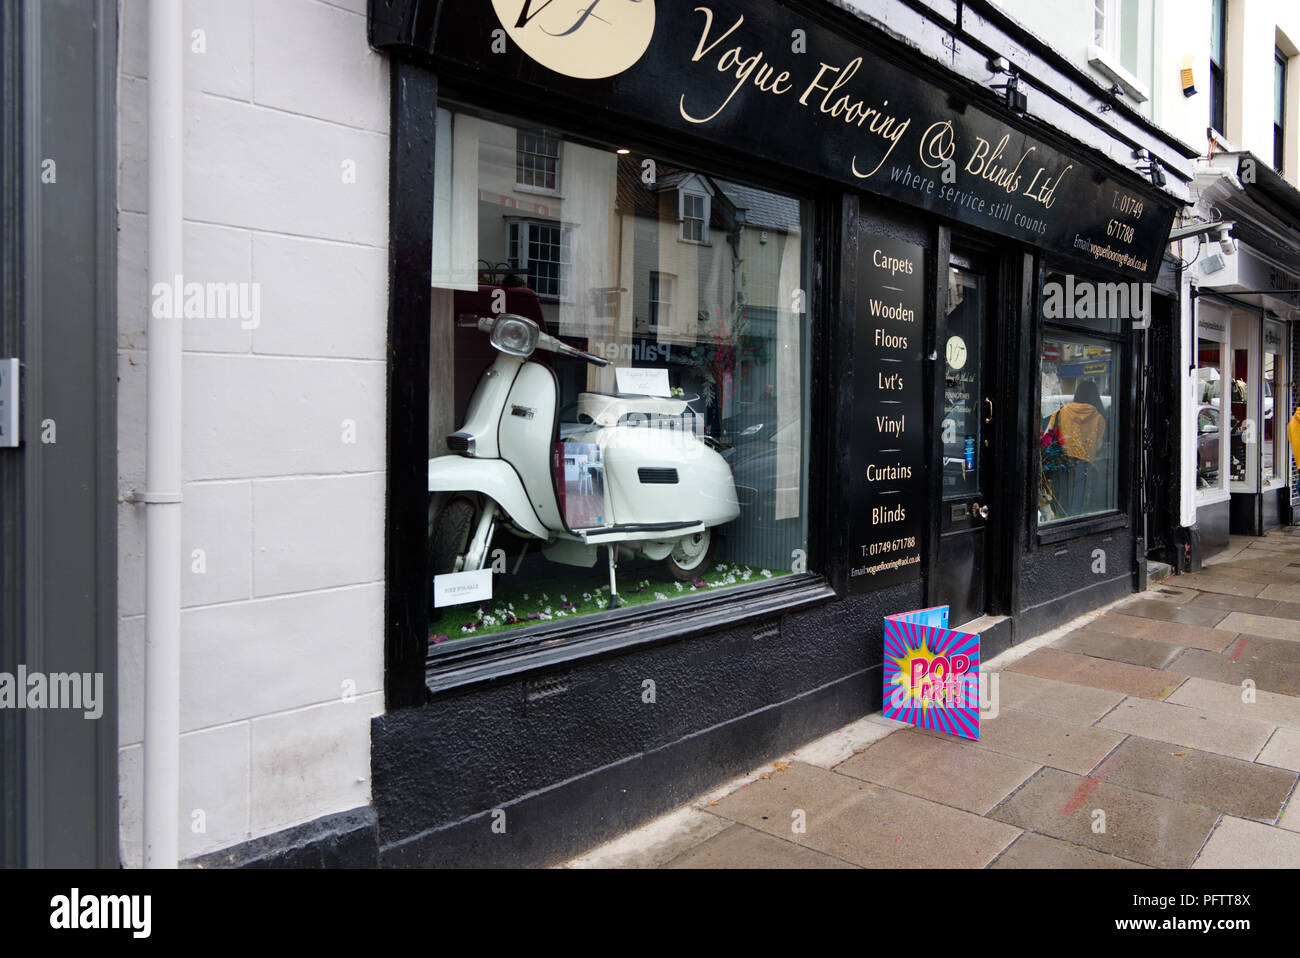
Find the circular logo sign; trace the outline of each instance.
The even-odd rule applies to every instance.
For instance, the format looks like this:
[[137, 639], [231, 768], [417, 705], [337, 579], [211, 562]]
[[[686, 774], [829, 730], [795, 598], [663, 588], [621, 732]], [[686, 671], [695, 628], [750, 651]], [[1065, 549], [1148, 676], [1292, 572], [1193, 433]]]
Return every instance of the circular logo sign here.
[[557, 73], [580, 79], [596, 79], [614, 76], [630, 68], [643, 56], [652, 38], [655, 22], [654, 0], [491, 0], [496, 15], [512, 41], [532, 59]]
[[949, 338], [946, 345], [945, 357], [948, 366], [955, 370], [959, 370], [965, 365], [967, 358], [967, 348], [965, 342], [960, 336], [954, 335]]
[[1052, 345], [1045, 345], [1043, 349], [1043, 360], [1050, 362], [1055, 362], [1060, 360], [1061, 354], [1059, 347]]

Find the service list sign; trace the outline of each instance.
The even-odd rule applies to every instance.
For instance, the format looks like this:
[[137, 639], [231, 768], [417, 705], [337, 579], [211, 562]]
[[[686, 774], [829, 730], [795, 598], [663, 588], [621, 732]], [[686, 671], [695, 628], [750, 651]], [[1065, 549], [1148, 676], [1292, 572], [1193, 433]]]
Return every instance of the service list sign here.
[[850, 499], [853, 511], [850, 547], [850, 589], [864, 592], [919, 577], [920, 571], [925, 488], [923, 480], [924, 438], [924, 363], [923, 359], [924, 307], [923, 248], [891, 238], [863, 234], [858, 252], [854, 366], [854, 429]]

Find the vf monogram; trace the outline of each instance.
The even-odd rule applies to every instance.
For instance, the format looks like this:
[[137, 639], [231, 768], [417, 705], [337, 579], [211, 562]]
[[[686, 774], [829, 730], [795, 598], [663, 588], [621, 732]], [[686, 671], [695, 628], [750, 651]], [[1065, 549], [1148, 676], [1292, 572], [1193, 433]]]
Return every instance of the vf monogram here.
[[650, 44], [655, 24], [655, 0], [491, 0], [497, 17], [512, 41], [531, 58], [551, 70], [577, 79], [597, 79], [611, 77], [623, 72], [639, 61]]

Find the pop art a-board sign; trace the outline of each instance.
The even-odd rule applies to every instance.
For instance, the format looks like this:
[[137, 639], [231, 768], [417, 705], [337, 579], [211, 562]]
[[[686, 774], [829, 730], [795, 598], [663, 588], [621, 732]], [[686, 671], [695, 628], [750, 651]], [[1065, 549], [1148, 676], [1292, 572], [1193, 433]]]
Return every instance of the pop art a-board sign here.
[[885, 717], [924, 728], [975, 740], [979, 740], [979, 635], [948, 629], [949, 607], [943, 606], [894, 615], [884, 618], [883, 713]]

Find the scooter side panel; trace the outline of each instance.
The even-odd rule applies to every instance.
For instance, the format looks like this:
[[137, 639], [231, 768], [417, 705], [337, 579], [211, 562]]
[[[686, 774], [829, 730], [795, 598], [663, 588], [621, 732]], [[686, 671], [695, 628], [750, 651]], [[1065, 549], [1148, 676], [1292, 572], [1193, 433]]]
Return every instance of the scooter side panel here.
[[499, 459], [475, 459], [458, 456], [445, 456], [428, 460], [428, 491], [433, 492], [477, 492], [492, 498], [515, 524], [540, 539], [548, 539], [550, 535], [533, 510], [521, 480], [509, 463]]
[[[720, 455], [688, 431], [622, 426], [601, 431], [601, 441], [611, 499], [611, 509], [618, 524], [640, 524], [701, 521], [707, 526], [721, 525], [738, 517], [739, 508], [730, 468]], [[671, 476], [674, 471], [677, 482], [653, 480]]]
[[526, 363], [520, 369], [507, 398], [500, 420], [499, 443], [501, 458], [509, 462], [519, 473], [533, 509], [546, 527], [561, 531], [565, 526], [560, 516], [551, 474], [551, 446], [556, 414], [556, 387], [552, 372], [536, 363]]

